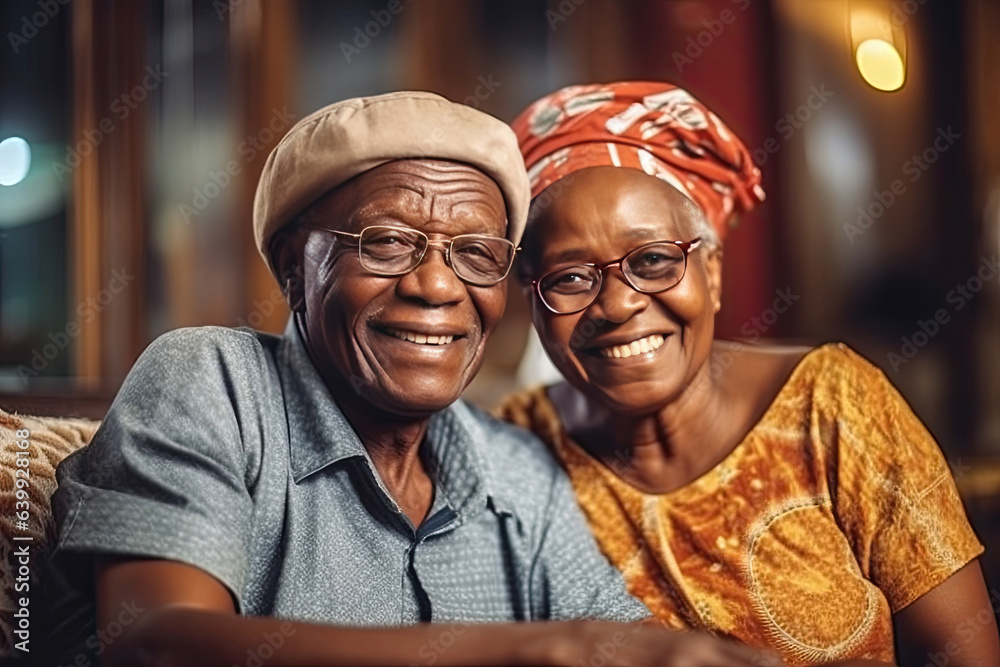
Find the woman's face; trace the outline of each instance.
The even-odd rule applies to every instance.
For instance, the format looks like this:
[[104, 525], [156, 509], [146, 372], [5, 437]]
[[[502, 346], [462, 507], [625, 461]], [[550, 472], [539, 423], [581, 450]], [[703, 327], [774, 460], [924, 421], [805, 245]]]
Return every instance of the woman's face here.
[[[607, 270], [600, 294], [587, 309], [570, 315], [551, 312], [531, 289], [532, 319], [548, 355], [571, 384], [610, 409], [623, 414], [649, 414], [678, 398], [700, 373], [707, 373], [715, 315], [719, 307], [721, 254], [703, 244], [689, 254], [687, 272], [679, 284], [664, 292], [648, 295], [632, 289], [616, 266]], [[604, 264], [616, 260], [645, 243], [663, 240], [691, 242], [697, 235], [698, 226], [691, 203], [674, 187], [636, 169], [595, 166], [577, 172], [549, 187], [549, 195], [536, 198], [532, 212], [532, 221], [523, 243], [529, 282], [553, 270], [580, 263]], [[637, 342], [644, 350], [643, 338], [652, 350], [626, 356], [614, 356], [615, 347]]]

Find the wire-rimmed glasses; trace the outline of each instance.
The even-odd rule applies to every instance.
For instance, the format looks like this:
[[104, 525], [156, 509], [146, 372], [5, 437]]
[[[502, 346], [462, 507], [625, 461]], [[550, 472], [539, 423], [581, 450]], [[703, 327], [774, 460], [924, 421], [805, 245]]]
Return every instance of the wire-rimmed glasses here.
[[549, 272], [531, 283], [542, 303], [555, 314], [572, 314], [588, 308], [597, 298], [602, 288], [605, 272], [610, 268], [617, 265], [629, 286], [642, 293], [658, 293], [676, 286], [683, 278], [686, 272], [688, 254], [700, 245], [702, 238], [698, 237], [689, 242], [673, 241], [657, 241], [640, 246], [619, 259], [603, 265], [584, 263], [563, 267]]
[[361, 266], [371, 273], [382, 276], [395, 276], [405, 274], [417, 267], [424, 257], [429, 246], [438, 245], [443, 247], [446, 262], [461, 280], [471, 285], [485, 287], [495, 285], [507, 276], [518, 248], [508, 239], [489, 235], [473, 234], [458, 235], [446, 240], [431, 240], [426, 234], [414, 229], [396, 226], [369, 226], [356, 233], [321, 228], [342, 238], [351, 238], [356, 242]]

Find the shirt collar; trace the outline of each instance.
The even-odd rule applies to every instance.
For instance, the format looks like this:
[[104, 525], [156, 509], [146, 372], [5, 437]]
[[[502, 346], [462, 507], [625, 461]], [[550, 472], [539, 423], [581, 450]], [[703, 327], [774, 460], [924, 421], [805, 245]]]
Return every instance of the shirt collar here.
[[[356, 433], [338, 407], [310, 358], [292, 315], [278, 349], [278, 361], [289, 430], [290, 463], [293, 480], [297, 483], [336, 462], [354, 457], [365, 460], [376, 480], [382, 485], [367, 453]], [[431, 416], [427, 434], [429, 471], [435, 483], [436, 493], [443, 493], [449, 505], [461, 514], [484, 509], [492, 498], [489, 481], [491, 473], [482, 449], [490, 439], [482, 420], [476, 418], [468, 406], [460, 401]], [[495, 510], [510, 512], [507, 503], [491, 502]]]
[[309, 356], [292, 315], [289, 320], [278, 350], [278, 359], [290, 440], [290, 463], [295, 483], [333, 463], [351, 457], [366, 457], [366, 452], [357, 435], [339, 409]]

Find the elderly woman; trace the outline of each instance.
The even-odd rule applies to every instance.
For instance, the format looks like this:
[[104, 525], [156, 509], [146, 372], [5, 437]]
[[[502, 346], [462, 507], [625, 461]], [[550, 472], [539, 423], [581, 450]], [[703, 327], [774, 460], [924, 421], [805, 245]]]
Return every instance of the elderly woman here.
[[523, 243], [521, 276], [542, 345], [567, 382], [528, 391], [504, 401], [502, 416], [539, 434], [563, 462], [601, 549], [624, 574], [629, 588], [669, 627], [702, 629], [776, 651], [788, 664], [839, 663], [860, 659], [895, 663], [894, 639], [940, 665], [996, 665], [1000, 661], [996, 627], [977, 558], [983, 550], [968, 523], [947, 466], [934, 440], [881, 372], [844, 344], [832, 344], [812, 349], [737, 344], [713, 339], [713, 318], [720, 308], [721, 239], [734, 216], [763, 200], [759, 173], [743, 145], [718, 117], [683, 90], [664, 83], [630, 82], [565, 88], [534, 103], [513, 122], [528, 169], [533, 199]]
[[528, 208], [528, 185], [514, 134], [495, 118], [428, 93], [399, 93], [332, 104], [298, 123], [268, 158], [257, 192], [253, 222], [260, 252], [282, 285], [293, 313], [283, 336], [209, 326], [172, 332], [156, 340], [135, 364], [91, 445], [64, 461], [54, 502], [61, 536], [52, 563], [65, 598], [49, 628], [66, 650], [43, 664], [172, 665], [577, 665], [594, 657], [646, 667], [683, 659], [687, 665], [750, 665], [759, 653], [703, 635], [694, 638], [657, 627], [592, 621], [528, 624], [510, 621], [591, 619], [638, 621], [650, 616], [593, 543], [565, 476], [545, 448], [524, 432], [496, 422], [457, 400], [480, 366], [485, 343], [504, 311], [508, 273]]

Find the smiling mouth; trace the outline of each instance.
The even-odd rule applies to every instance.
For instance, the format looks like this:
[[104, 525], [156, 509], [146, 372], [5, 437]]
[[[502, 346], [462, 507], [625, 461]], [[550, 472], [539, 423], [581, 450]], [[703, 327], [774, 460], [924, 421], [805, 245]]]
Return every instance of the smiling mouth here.
[[401, 340], [422, 345], [441, 346], [452, 343], [456, 338], [460, 338], [463, 336], [454, 334], [444, 335], [429, 335], [407, 330], [398, 329], [387, 327], [378, 327], [378, 330]]
[[597, 352], [602, 356], [608, 358], [626, 358], [657, 350], [663, 345], [665, 339], [662, 334], [654, 334], [623, 344], [614, 345], [597, 348]]

